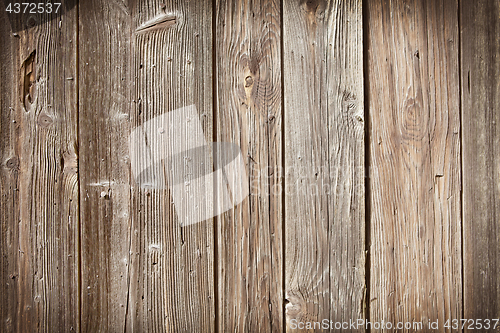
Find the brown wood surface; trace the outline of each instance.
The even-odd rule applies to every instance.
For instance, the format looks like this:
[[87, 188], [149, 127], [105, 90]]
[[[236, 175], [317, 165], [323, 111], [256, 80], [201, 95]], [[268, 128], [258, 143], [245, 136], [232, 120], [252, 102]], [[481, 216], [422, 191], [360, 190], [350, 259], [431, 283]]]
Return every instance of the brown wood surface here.
[[[368, 80], [367, 84], [369, 108], [371, 238], [370, 255], [370, 321], [422, 321], [425, 325], [436, 320], [443, 324], [447, 319], [460, 319], [462, 314], [462, 295], [460, 167], [460, 121], [458, 52], [459, 48], [457, 0], [431, 1], [369, 1], [367, 11]], [[438, 331], [445, 331], [442, 325]]]
[[[211, 220], [181, 228], [176, 216], [169, 191], [164, 189], [144, 189], [134, 182], [131, 172], [128, 139], [130, 131], [150, 119], [183, 106], [195, 104], [200, 113], [205, 135], [211, 140], [212, 115], [211, 58], [211, 31], [211, 4], [198, 5], [183, 1], [164, 4], [157, 1], [137, 1], [131, 8], [119, 1], [113, 2], [92, 1], [80, 4], [80, 69], [82, 73], [80, 95], [80, 138], [85, 159], [81, 159], [82, 207], [82, 263], [83, 279], [82, 322], [84, 331], [211, 331], [214, 325], [213, 266], [213, 229]], [[170, 13], [175, 23], [166, 25], [156, 21], [144, 32], [142, 27], [159, 15]]]
[[217, 218], [217, 271], [218, 307], [218, 331], [237, 332], [281, 332], [283, 308], [282, 285], [282, 169], [282, 134], [280, 2], [272, 0], [243, 1], [239, 0], [221, 0], [216, 3], [216, 98], [217, 104], [215, 124], [217, 141], [234, 143], [240, 145], [247, 172], [250, 194], [241, 204]]
[[[214, 246], [213, 219], [182, 227], [170, 190], [163, 189], [145, 189], [134, 183], [132, 193], [132, 271], [130, 279], [129, 319], [133, 322], [126, 327], [132, 332], [142, 331], [189, 332], [210, 332], [214, 330], [215, 321], [214, 270], [213, 264]], [[133, 10], [134, 47], [133, 55], [134, 88], [131, 121], [134, 128], [155, 117], [192, 104], [196, 107], [204, 133], [191, 133], [205, 136], [207, 142], [212, 141], [213, 112], [212, 65], [212, 1], [166, 1], [144, 1], [138, 1]], [[136, 29], [164, 14], [171, 15], [175, 23], [164, 27], [158, 24], [146, 32]], [[151, 137], [151, 150], [158, 149]], [[179, 136], [176, 140], [189, 140]], [[172, 142], [177, 146], [181, 142]]]
[[81, 238], [81, 331], [89, 332], [125, 331], [128, 310], [131, 232], [130, 224], [131, 204], [130, 172], [127, 141], [130, 128], [129, 116], [131, 107], [130, 88], [131, 30], [130, 9], [120, 1], [93, 0], [79, 2], [79, 157]]
[[[340, 322], [365, 318], [373, 322], [423, 322], [422, 331], [431, 331], [427, 323], [439, 320], [438, 332], [468, 330], [444, 328], [447, 319], [494, 319], [500, 317], [500, 83], [500, 3], [496, 0], [206, 0], [67, 0], [58, 15], [8, 14], [0, 5], [0, 332], [293, 332], [292, 321], [313, 322], [325, 319]], [[175, 201], [171, 185], [147, 188], [134, 173], [133, 164], [144, 152], [134, 153], [128, 138], [135, 129], [147, 130], [151, 119], [190, 105], [196, 108], [201, 127], [164, 145], [152, 136], [146, 136], [146, 154], [160, 152], [169, 144], [182, 146], [200, 135], [207, 141], [232, 142], [241, 148], [250, 195], [223, 215], [181, 227], [185, 212]], [[177, 168], [165, 160], [154, 170], [162, 180]], [[212, 163], [194, 165], [193, 174], [211, 174]]]
[[284, 1], [284, 47], [285, 155], [286, 189], [285, 204], [286, 212], [285, 273], [286, 321], [289, 332], [293, 330], [292, 320], [303, 321], [319, 321], [326, 319], [337, 321], [364, 319], [365, 271], [364, 122], [362, 18], [361, 1], [338, 2], [334, 1]]
[[461, 57], [462, 125], [463, 203], [464, 277], [464, 318], [492, 319], [500, 317], [500, 135], [500, 2], [493, 0], [483, 1], [462, 1], [460, 10], [461, 16]]
[[0, 280], [0, 332], [54, 331], [75, 332], [79, 330], [78, 235], [77, 120], [77, 79], [76, 75], [77, 29], [77, 11], [68, 9], [63, 19], [50, 20], [50, 16], [7, 14], [3, 7], [0, 16], [0, 76], [0, 217]]

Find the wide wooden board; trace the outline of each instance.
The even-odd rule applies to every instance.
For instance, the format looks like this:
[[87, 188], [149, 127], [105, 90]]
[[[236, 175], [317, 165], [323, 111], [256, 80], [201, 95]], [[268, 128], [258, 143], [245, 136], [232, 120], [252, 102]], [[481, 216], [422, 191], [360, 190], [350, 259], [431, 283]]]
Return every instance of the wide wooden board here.
[[282, 176], [282, 111], [280, 5], [279, 1], [218, 0], [216, 4], [216, 47], [215, 51], [216, 99], [215, 137], [217, 141], [234, 143], [240, 147], [248, 178], [239, 180], [248, 184], [251, 194], [238, 206], [217, 218], [217, 231], [216, 280], [218, 291], [217, 330], [231, 332], [282, 332], [282, 316], [283, 312], [282, 281], [283, 258], [282, 249]]
[[[369, 1], [367, 11], [367, 45], [368, 49], [367, 80], [369, 110], [370, 174], [370, 275], [369, 306], [371, 322], [423, 322], [424, 328], [429, 329], [428, 322], [438, 320], [442, 325], [446, 320], [460, 319], [462, 314], [461, 204], [459, 71], [458, 62], [458, 5], [456, 0], [432, 1], [398, 1]], [[413, 327], [404, 331], [413, 332]], [[441, 325], [439, 331], [445, 330]]]
[[298, 322], [320, 322], [324, 319], [340, 322], [365, 318], [365, 209], [363, 51], [362, 1], [284, 1], [283, 6], [285, 133], [285, 240], [285, 289], [287, 330], [294, 332]]
[[65, 14], [56, 18], [56, 14], [8, 14], [2, 5], [0, 16], [0, 142], [0, 293], [2, 301], [0, 307], [0, 332], [25, 332], [35, 330], [42, 332], [62, 331], [74, 332], [79, 330], [79, 264], [78, 249], [79, 233], [78, 194], [77, 73], [77, 10], [68, 5], [61, 8]]

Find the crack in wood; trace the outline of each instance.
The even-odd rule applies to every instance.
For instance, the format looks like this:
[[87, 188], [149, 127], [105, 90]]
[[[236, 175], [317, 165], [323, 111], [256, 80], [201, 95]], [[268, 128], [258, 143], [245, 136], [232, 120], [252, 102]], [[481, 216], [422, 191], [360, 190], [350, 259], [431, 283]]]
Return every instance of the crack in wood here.
[[34, 100], [34, 94], [35, 72], [35, 58], [36, 52], [35, 50], [27, 57], [22, 66], [22, 72], [23, 76], [21, 80], [22, 80], [22, 101], [25, 111], [29, 111], [30, 107]]
[[144, 23], [137, 28], [135, 32], [138, 33], [144, 33], [164, 28], [167, 28], [172, 26], [175, 25], [176, 21], [176, 16], [171, 14], [160, 14], [154, 18]]

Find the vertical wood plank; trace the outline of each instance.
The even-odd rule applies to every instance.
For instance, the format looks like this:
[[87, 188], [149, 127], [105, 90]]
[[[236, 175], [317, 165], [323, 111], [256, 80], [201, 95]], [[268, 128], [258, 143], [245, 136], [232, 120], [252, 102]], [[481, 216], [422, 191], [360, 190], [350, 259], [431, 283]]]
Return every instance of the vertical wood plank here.
[[130, 259], [130, 174], [128, 154], [129, 117], [131, 105], [130, 91], [131, 27], [130, 10], [123, 1], [92, 0], [79, 2], [79, 107], [80, 169], [81, 267], [82, 299], [81, 308], [82, 332], [125, 331], [125, 320], [128, 307], [128, 279]]
[[363, 77], [362, 12], [361, 1], [284, 1], [284, 36], [285, 150], [286, 190], [285, 198], [286, 212], [286, 321], [288, 330], [294, 330], [297, 322], [318, 321], [325, 319], [336, 321], [364, 319], [365, 267], [364, 114]]
[[500, 85], [498, 80], [500, 73], [500, 2], [492, 0], [461, 1], [461, 35], [462, 120], [463, 126], [462, 143], [463, 149], [462, 160], [463, 166], [464, 274], [464, 318], [491, 319], [500, 317], [500, 141]]
[[[129, 309], [126, 329], [131, 332], [213, 332], [215, 327], [214, 290], [214, 238], [213, 219], [181, 227], [180, 206], [176, 206], [171, 189], [159, 188], [144, 188], [133, 182], [132, 197], [132, 252]], [[193, 136], [204, 135], [206, 141], [211, 143], [213, 136], [212, 40], [212, 1], [174, 1], [142, 0], [136, 2], [133, 12], [133, 28], [134, 58], [132, 70], [135, 74], [134, 103], [131, 119], [133, 128], [144, 128], [146, 122], [169, 112], [192, 105], [196, 108], [203, 133], [188, 133]], [[157, 152], [160, 146], [151, 136], [148, 144], [153, 152]], [[190, 138], [179, 137], [171, 144], [182, 147]], [[154, 23], [157, 17], [168, 18], [169, 23], [164, 26]], [[164, 173], [172, 171], [165, 167]], [[175, 124], [181, 127], [185, 124]]]
[[[331, 2], [327, 8], [328, 25], [326, 62], [327, 66], [326, 78], [327, 96], [328, 152], [330, 191], [328, 206], [330, 255], [330, 291], [331, 295], [329, 317], [338, 321], [346, 321], [365, 318], [366, 292], [365, 268], [366, 264], [365, 239], [365, 143], [363, 68], [363, 41], [362, 0]], [[363, 331], [365, 327], [358, 327], [357, 331]]]
[[[394, 322], [422, 321], [427, 328], [428, 322], [438, 320], [440, 324], [449, 319], [461, 319], [462, 299], [460, 164], [460, 133], [458, 51], [458, 9], [456, 0], [427, 1], [396, 1], [368, 1], [368, 91], [370, 123], [370, 183], [371, 227], [370, 318], [373, 322], [382, 320]], [[441, 325], [439, 331], [446, 331]]]
[[0, 151], [0, 231], [0, 250], [3, 255], [0, 258], [0, 293], [5, 300], [0, 306], [1, 329], [7, 332], [13, 332], [18, 329], [17, 324], [21, 317], [18, 312], [19, 296], [19, 268], [20, 264], [19, 237], [19, 193], [18, 189], [19, 179], [19, 149], [17, 149], [17, 140], [19, 129], [16, 118], [19, 118], [20, 99], [15, 88], [19, 83], [18, 70], [20, 66], [19, 61], [20, 42], [13, 34], [6, 12], [2, 11], [0, 15], [0, 39], [3, 46], [0, 50]]
[[240, 146], [247, 171], [250, 196], [233, 209], [218, 217], [217, 229], [218, 325], [218, 331], [242, 332], [246, 331], [281, 332], [283, 307], [282, 287], [282, 213], [282, 135], [280, 7], [279, 1], [253, 0], [219, 0], [216, 5], [216, 72], [217, 88], [216, 137], [218, 141], [235, 143]]
[[0, 245], [2, 255], [0, 259], [0, 272], [2, 302], [0, 306], [0, 332], [31, 331], [49, 332], [54, 331], [72, 332], [79, 330], [78, 241], [78, 205], [77, 157], [78, 153], [76, 91], [76, 55], [77, 11], [68, 2], [60, 9], [65, 13], [55, 20], [55, 14], [49, 15], [6, 14], [4, 6], [0, 15], [0, 112], [0, 199], [1, 224]]

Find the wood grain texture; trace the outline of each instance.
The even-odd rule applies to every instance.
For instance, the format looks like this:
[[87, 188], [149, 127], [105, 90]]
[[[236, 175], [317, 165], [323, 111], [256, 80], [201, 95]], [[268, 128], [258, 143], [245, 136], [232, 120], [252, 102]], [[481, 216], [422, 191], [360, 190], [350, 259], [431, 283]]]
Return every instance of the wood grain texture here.
[[365, 278], [365, 210], [363, 58], [361, 1], [284, 1], [284, 28], [285, 165], [286, 253], [286, 324], [289, 331], [293, 329], [291, 320], [306, 322], [327, 319], [335, 321], [346, 321], [364, 318]]
[[251, 195], [240, 204], [217, 219], [218, 330], [222, 332], [282, 332], [283, 299], [282, 294], [282, 240], [282, 194], [282, 135], [280, 5], [278, 1], [219, 0], [216, 4], [216, 95], [217, 107], [215, 123], [217, 141], [230, 142], [240, 146], [246, 167]]
[[[143, 189], [137, 183], [133, 183], [132, 196], [132, 224], [131, 228], [132, 248], [129, 308], [127, 330], [131, 332], [213, 332], [215, 327], [214, 264], [214, 238], [213, 219], [182, 227], [180, 223], [180, 207], [174, 205], [171, 189]], [[193, 136], [204, 135], [206, 141], [211, 143], [213, 136], [212, 42], [212, 1], [137, 1], [133, 11], [133, 30], [160, 16], [174, 18], [175, 23], [167, 26], [156, 25], [145, 32], [135, 33], [133, 37], [133, 53], [134, 91], [132, 115], [131, 119], [133, 128], [139, 127], [153, 118], [193, 104], [197, 110], [203, 133], [188, 133]], [[190, 141], [188, 137], [178, 137], [170, 144], [178, 146]], [[149, 145], [154, 153], [160, 146], [156, 144], [155, 138], [151, 136]], [[164, 173], [173, 171], [165, 168]], [[182, 123], [173, 126], [183, 127]]]
[[496, 1], [461, 1], [461, 51], [462, 105], [463, 185], [464, 293], [464, 318], [485, 319], [499, 318], [500, 312], [500, 139], [500, 3]]
[[[47, 16], [17, 14], [9, 18], [3, 8], [0, 14], [0, 76], [0, 139], [0, 222], [1, 226], [0, 243], [0, 272], [2, 301], [0, 305], [0, 332], [20, 332], [37, 331], [42, 332], [61, 331], [70, 332], [79, 330], [78, 241], [77, 123], [76, 92], [76, 44], [77, 22], [76, 10], [69, 10], [57, 20], [52, 20]], [[23, 27], [14, 33], [11, 27]]]
[[0, 221], [1, 232], [0, 237], [0, 250], [2, 254], [0, 258], [0, 293], [5, 301], [0, 307], [1, 330], [8, 332], [14, 332], [18, 327], [21, 317], [18, 311], [20, 285], [14, 280], [19, 277], [20, 252], [19, 247], [19, 192], [17, 191], [19, 182], [19, 151], [17, 141], [19, 133], [16, 117], [19, 118], [20, 99], [14, 87], [18, 86], [19, 50], [19, 41], [12, 34], [6, 11], [0, 14], [0, 40], [3, 46], [0, 50], [0, 140]]
[[368, 1], [368, 93], [370, 121], [370, 195], [371, 215], [370, 320], [375, 321], [422, 321], [425, 325], [436, 320], [442, 323], [449, 319], [460, 319], [462, 312], [461, 210], [460, 187], [461, 178], [460, 161], [460, 126], [457, 0], [429, 1]]
[[[372, 322], [422, 322], [426, 332], [430, 321], [440, 320], [440, 331], [455, 331], [442, 326], [451, 318], [493, 319], [500, 317], [500, 3], [496, 0], [86, 0], [67, 0], [58, 15], [7, 14], [1, 1], [0, 12], [0, 332], [295, 332], [291, 320], [315, 322], [327, 319], [338, 322], [368, 318]], [[201, 128], [168, 142], [183, 148], [193, 136], [212, 141], [236, 143], [241, 149], [251, 195], [221, 216], [181, 227], [182, 213], [169, 182], [160, 187], [141, 185], [131, 162], [143, 155], [131, 152], [130, 133], [160, 116], [189, 105], [196, 108]], [[176, 170], [166, 158], [155, 170], [161, 180]], [[153, 136], [146, 136], [147, 154], [165, 149]], [[211, 174], [209, 164], [182, 172]]]
[[125, 320], [128, 308], [128, 293], [131, 237], [130, 220], [131, 209], [130, 170], [128, 155], [128, 139], [130, 124], [129, 117], [131, 105], [130, 90], [131, 28], [130, 9], [121, 1], [92, 0], [79, 2], [79, 100], [80, 175], [81, 260], [81, 308], [82, 332], [125, 331]]

